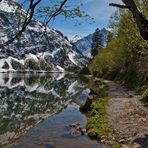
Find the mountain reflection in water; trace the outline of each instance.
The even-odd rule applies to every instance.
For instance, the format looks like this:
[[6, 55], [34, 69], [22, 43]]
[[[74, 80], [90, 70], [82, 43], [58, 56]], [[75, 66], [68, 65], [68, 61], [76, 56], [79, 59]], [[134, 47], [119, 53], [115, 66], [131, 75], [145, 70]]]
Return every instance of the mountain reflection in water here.
[[75, 122], [79, 122], [84, 129], [86, 126], [86, 117], [79, 111], [79, 107], [81, 103], [85, 101], [89, 92], [89, 89], [87, 89], [87, 84], [83, 81], [79, 79], [65, 77], [64, 74], [53, 73], [49, 75], [45, 74], [39, 74], [41, 75], [33, 74], [12, 74], [0, 74], [0, 148], [8, 148], [6, 147], [14, 148], [73, 148], [77, 147], [78, 148], [103, 148], [104, 146], [98, 142], [90, 139], [87, 135], [82, 136], [82, 135], [77, 136], [71, 135], [70, 131], [72, 130], [69, 125]]

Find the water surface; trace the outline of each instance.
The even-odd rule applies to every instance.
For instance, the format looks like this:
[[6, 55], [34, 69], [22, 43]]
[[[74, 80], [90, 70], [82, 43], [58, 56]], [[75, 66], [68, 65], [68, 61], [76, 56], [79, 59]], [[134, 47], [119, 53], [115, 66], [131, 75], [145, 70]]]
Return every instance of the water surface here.
[[0, 74], [0, 147], [25, 148], [84, 148], [100, 148], [105, 147], [98, 142], [93, 140], [92, 140], [86, 135], [73, 135], [72, 133], [73, 129], [69, 125], [76, 122], [80, 123], [84, 129], [86, 125], [86, 117], [79, 111], [79, 107], [82, 102], [84, 102], [89, 92], [87, 85], [83, 80], [72, 78], [68, 78], [61, 74], [42, 75], [24, 74]]

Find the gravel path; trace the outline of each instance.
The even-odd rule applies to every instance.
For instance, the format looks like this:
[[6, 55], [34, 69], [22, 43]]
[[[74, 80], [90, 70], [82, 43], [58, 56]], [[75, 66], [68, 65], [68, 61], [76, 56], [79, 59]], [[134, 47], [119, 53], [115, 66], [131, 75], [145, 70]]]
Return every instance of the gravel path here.
[[109, 88], [108, 89], [108, 95], [110, 99], [107, 111], [110, 123], [112, 128], [111, 133], [109, 137], [110, 137], [111, 144], [118, 143], [122, 143], [123, 147], [130, 148], [148, 148], [148, 109], [144, 107], [143, 106], [139, 99], [138, 95], [132, 91], [127, 90], [126, 88], [122, 87], [115, 83], [111, 81], [105, 81], [107, 84]]

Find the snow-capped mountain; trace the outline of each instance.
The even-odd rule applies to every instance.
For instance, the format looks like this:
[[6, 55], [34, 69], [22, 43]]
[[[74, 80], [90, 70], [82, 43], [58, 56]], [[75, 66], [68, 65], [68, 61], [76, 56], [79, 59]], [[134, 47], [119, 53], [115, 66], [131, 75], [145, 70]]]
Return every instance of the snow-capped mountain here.
[[[73, 42], [76, 47], [80, 50], [80, 53], [81, 51], [83, 55], [89, 58], [91, 58], [91, 53], [92, 41], [93, 33], [91, 34], [87, 35], [89, 36], [81, 37], [80, 40], [78, 35], [77, 35], [70, 41]], [[101, 30], [103, 45], [105, 47], [106, 47], [107, 41], [107, 33], [108, 31], [104, 28], [102, 29]]]
[[[0, 71], [3, 72], [10, 70], [10, 71], [15, 70], [19, 68], [19, 70], [26, 69], [45, 70], [49, 69], [53, 71], [56, 69], [56, 71], [58, 70], [62, 71], [67, 70], [71, 70], [83, 67], [87, 62], [83, 55], [79, 52], [77, 50], [75, 46], [68, 41], [67, 37], [65, 37], [62, 33], [58, 31], [53, 29], [47, 28], [47, 32], [45, 34], [45, 29], [41, 23], [34, 19], [31, 22], [28, 26], [26, 30], [21, 37], [21, 38], [17, 40], [12, 44], [4, 48], [0, 49]], [[5, 42], [11, 38], [12, 36], [16, 34], [19, 26], [18, 20], [20, 20], [21, 22], [19, 15], [20, 13], [20, 16], [25, 15], [25, 12], [17, 2], [8, 0], [3, 0], [0, 4], [0, 44], [1, 44]], [[27, 67], [27, 65], [30, 65], [31, 63], [32, 67]], [[11, 63], [16, 63], [14, 64]]]
[[107, 43], [107, 38], [108, 30], [105, 28], [104, 27], [101, 31], [102, 38], [103, 46], [106, 47]]
[[83, 55], [87, 57], [91, 57], [91, 52], [92, 38], [92, 34], [91, 34], [87, 36], [82, 38], [81, 39], [76, 41], [77, 42], [73, 42], [76, 46], [83, 54]]
[[77, 41], [82, 39], [84, 37], [80, 35], [76, 35], [71, 39], [69, 40], [74, 43], [77, 42]]

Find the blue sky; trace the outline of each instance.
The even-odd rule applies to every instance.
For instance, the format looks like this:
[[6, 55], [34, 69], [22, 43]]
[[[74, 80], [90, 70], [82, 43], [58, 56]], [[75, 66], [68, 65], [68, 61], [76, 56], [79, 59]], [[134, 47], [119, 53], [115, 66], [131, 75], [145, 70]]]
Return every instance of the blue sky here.
[[[83, 10], [89, 15], [95, 19], [95, 23], [91, 24], [91, 26], [88, 22], [84, 21], [81, 25], [76, 25], [76, 22], [64, 19], [60, 16], [55, 19], [54, 23], [50, 24], [50, 28], [51, 27], [55, 29], [60, 30], [62, 33], [70, 38], [71, 38], [76, 35], [80, 35], [85, 36], [95, 31], [96, 28], [100, 28], [107, 27], [108, 21], [111, 15], [116, 9], [117, 8], [110, 7], [109, 4], [110, 2], [121, 3], [121, 0], [69, 0], [68, 4], [67, 5], [71, 6], [75, 6], [81, 3], [83, 3], [82, 10]], [[48, 5], [49, 1], [48, 0], [44, 0], [44, 5]]]

